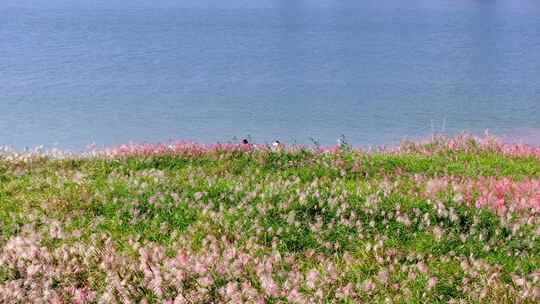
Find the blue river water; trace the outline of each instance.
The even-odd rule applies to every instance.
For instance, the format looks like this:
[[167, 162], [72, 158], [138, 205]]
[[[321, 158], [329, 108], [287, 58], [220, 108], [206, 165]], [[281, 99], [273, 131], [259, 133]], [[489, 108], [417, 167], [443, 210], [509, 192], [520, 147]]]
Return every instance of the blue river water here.
[[249, 137], [256, 142], [274, 141], [308, 143], [313, 139], [331, 146], [342, 133], [354, 145], [389, 145], [406, 138], [421, 138], [435, 132], [454, 133], [464, 131], [481, 133], [485, 130], [514, 139], [540, 142], [540, 1], [534, 0], [333, 0], [179, 0], [132, 0], [3, 0], [0, 4], [0, 144], [21, 148], [42, 145], [67, 149], [82, 149], [91, 142], [105, 147], [128, 142], [154, 142], [171, 140], [190, 140], [206, 143]]

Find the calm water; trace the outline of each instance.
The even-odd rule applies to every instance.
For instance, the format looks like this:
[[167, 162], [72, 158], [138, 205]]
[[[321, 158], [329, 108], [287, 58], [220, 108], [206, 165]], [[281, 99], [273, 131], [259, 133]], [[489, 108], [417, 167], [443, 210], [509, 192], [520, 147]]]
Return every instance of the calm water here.
[[403, 138], [415, 138], [443, 130], [451, 133], [463, 130], [479, 133], [488, 128], [493, 133], [540, 141], [540, 77], [540, 2], [536, 0], [422, 0], [418, 1], [316, 0], [226, 0], [135, 1], [121, 0], [1, 0], [0, 5], [0, 144], [22, 147], [42, 144], [78, 150], [95, 141], [100, 146], [136, 141], [162, 141], [170, 139], [185, 139], [203, 142], [225, 141], [250, 135], [257, 142], [274, 140], [308, 142], [311, 136], [324, 144], [333, 144], [342, 133], [354, 144], [368, 145], [391, 144]]

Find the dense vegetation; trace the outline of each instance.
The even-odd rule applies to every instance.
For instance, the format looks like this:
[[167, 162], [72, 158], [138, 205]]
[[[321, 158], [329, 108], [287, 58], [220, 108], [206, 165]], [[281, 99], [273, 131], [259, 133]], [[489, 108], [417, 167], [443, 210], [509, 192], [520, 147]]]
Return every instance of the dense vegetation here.
[[0, 157], [0, 302], [5, 303], [243, 303], [532, 303], [540, 301], [540, 153], [533, 147], [504, 145], [489, 139], [475, 140], [465, 136], [419, 144], [407, 143], [398, 149], [366, 152], [352, 149], [346, 145], [331, 149], [284, 147], [274, 149], [244, 145], [201, 146], [188, 144], [127, 146], [108, 151], [60, 157], [45, 154], [4, 152]]

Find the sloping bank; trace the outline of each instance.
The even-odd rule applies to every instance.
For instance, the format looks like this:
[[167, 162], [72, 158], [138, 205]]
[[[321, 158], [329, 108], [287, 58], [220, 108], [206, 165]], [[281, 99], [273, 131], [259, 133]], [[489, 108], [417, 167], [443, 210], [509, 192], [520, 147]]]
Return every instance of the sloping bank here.
[[187, 143], [131, 145], [79, 155], [37, 152], [18, 153], [6, 150], [0, 154], [0, 303], [399, 303], [534, 303], [540, 301], [540, 148], [522, 145], [507, 145], [490, 138], [476, 139], [462, 135], [456, 138], [440, 138], [424, 143], [405, 143], [397, 149], [367, 151], [353, 150], [346, 146], [327, 149], [286, 147], [277, 150], [246, 145], [199, 145]]

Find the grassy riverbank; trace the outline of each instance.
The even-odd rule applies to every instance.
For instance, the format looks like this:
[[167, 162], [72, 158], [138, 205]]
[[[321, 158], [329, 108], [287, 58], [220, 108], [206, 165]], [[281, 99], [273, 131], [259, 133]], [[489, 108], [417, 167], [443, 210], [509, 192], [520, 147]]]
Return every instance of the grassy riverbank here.
[[259, 147], [227, 145], [201, 146], [188, 144], [129, 146], [82, 156], [57, 157], [34, 154], [2, 153], [0, 158], [0, 303], [50, 302], [59, 303], [162, 303], [166, 301], [173, 303], [393, 303], [532, 303], [540, 300], [540, 150], [533, 147], [504, 145], [489, 139], [475, 140], [463, 137], [420, 144], [404, 144], [400, 149], [365, 152], [342, 147], [327, 150], [286, 147], [277, 151]]

